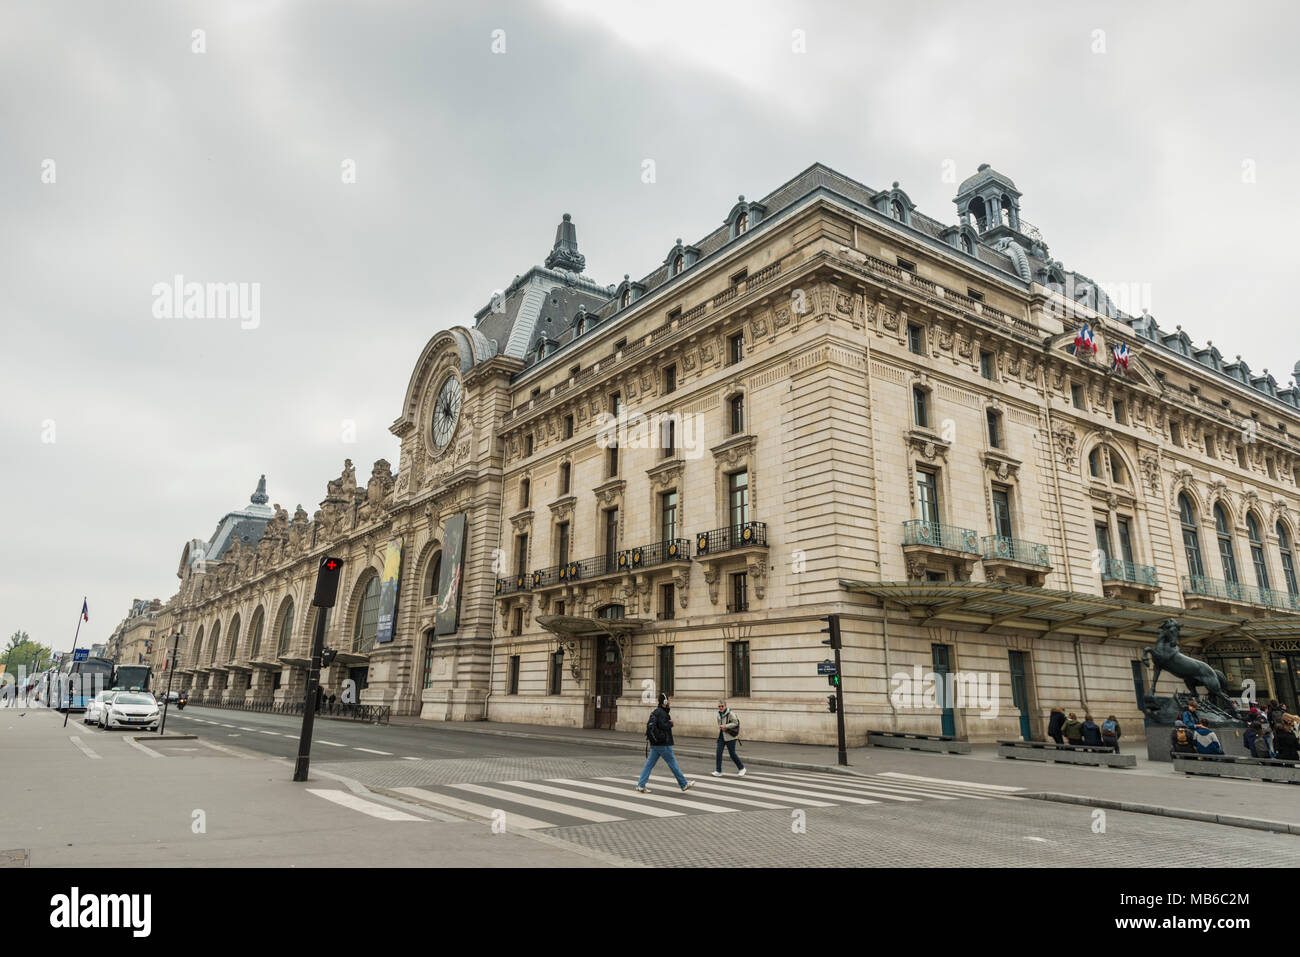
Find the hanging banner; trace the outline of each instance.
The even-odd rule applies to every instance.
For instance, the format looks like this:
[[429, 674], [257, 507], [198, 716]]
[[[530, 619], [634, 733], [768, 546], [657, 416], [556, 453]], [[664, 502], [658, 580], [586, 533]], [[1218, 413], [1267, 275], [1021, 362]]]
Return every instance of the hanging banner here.
[[380, 582], [380, 603], [375, 643], [386, 643], [393, 641], [401, 568], [402, 544], [400, 540], [393, 540], [388, 544], [385, 556], [384, 567]]
[[467, 523], [467, 515], [462, 513], [448, 518], [444, 531], [443, 553], [440, 575], [435, 632], [438, 636], [452, 634], [458, 629], [458, 623]]

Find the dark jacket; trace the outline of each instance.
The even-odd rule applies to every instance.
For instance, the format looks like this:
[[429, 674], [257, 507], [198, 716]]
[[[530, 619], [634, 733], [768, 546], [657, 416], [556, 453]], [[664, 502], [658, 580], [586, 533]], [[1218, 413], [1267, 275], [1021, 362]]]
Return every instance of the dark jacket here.
[[1054, 736], [1060, 734], [1067, 718], [1063, 711], [1053, 710], [1049, 719], [1048, 732], [1049, 736]]
[[[1177, 728], [1173, 729], [1171, 733], [1171, 750], [1180, 753], [1196, 753], [1197, 750], [1195, 744], [1193, 731], [1182, 724]], [[1184, 733], [1187, 741], [1183, 744], [1179, 744], [1178, 734], [1180, 730]]]
[[1283, 760], [1300, 761], [1300, 745], [1295, 734], [1284, 724], [1279, 724], [1274, 731], [1273, 740], [1273, 747], [1277, 758]]
[[1063, 732], [1066, 739], [1071, 743], [1076, 743], [1081, 741], [1084, 733], [1082, 723], [1075, 719], [1066, 722], [1063, 727]]
[[1254, 755], [1254, 743], [1259, 733], [1253, 729], [1246, 731], [1243, 737], [1243, 744], [1248, 754]]
[[674, 746], [672, 730], [673, 723], [669, 713], [671, 708], [657, 707], [652, 713], [651, 718], [659, 732], [660, 746]]
[[1085, 745], [1094, 746], [1102, 746], [1102, 741], [1099, 727], [1094, 721], [1088, 720], [1082, 724], [1083, 741]]

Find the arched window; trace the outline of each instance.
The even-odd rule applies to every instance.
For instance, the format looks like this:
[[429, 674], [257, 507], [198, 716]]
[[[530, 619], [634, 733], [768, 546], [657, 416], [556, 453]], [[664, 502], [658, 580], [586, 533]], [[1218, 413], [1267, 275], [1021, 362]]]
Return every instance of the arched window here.
[[442, 553], [440, 547], [434, 555], [429, 567], [425, 582], [424, 591], [424, 597], [436, 597], [439, 589], [442, 558]]
[[216, 659], [219, 648], [219, 642], [221, 631], [221, 626], [219, 621], [213, 627], [210, 642], [209, 663], [214, 663]]
[[890, 214], [893, 219], [899, 222], [905, 222], [905, 213], [902, 204], [899, 200], [895, 199], [890, 202]]
[[735, 435], [744, 434], [745, 428], [744, 395], [740, 394], [733, 397], [729, 400], [730, 422], [730, 434]]
[[1225, 513], [1221, 505], [1215, 504], [1213, 512], [1218, 543], [1225, 581], [1234, 585], [1239, 583], [1231, 536], [1231, 530]]
[[193, 659], [196, 664], [201, 660], [201, 656], [204, 636], [204, 627], [200, 625], [195, 639], [193, 653]]
[[1112, 483], [1121, 485], [1126, 483], [1126, 473], [1122, 462], [1119, 456], [1108, 448], [1107, 454], [1110, 464], [1110, 468]]
[[236, 615], [231, 624], [229, 631], [227, 658], [228, 661], [234, 661], [236, 656], [240, 631], [241, 621], [239, 615]]
[[262, 607], [259, 607], [255, 613], [251, 628], [251, 642], [249, 648], [249, 660], [257, 659], [260, 653], [262, 636], [264, 627], [264, 612]]
[[683, 255], [679, 254], [673, 258], [671, 269], [671, 275], [674, 276], [678, 275], [684, 270], [684, 259]]
[[631, 289], [625, 289], [621, 295], [620, 300], [620, 307], [625, 308], [630, 304], [631, 298]]
[[964, 234], [961, 238], [962, 250], [969, 255], [974, 255], [975, 253], [974, 244], [971, 238]]
[[1270, 589], [1269, 579], [1264, 556], [1263, 544], [1258, 523], [1253, 513], [1247, 512], [1246, 519], [1250, 551], [1256, 579], [1259, 588], [1265, 591]]
[[1281, 567], [1288, 592], [1293, 598], [1300, 594], [1300, 587], [1298, 587], [1290, 540], [1285, 526], [1280, 520], [1276, 526], [1281, 556]]
[[1189, 574], [1194, 578], [1204, 578], [1204, 569], [1199, 541], [1199, 536], [1195, 513], [1189, 500], [1185, 494], [1179, 494], [1179, 500], [1180, 521]]
[[748, 227], [748, 216], [747, 212], [742, 211], [738, 216], [736, 220], [736, 235], [738, 236], [746, 231]]
[[576, 336], [581, 336], [585, 332], [586, 324], [585, 318], [578, 320], [576, 327]]
[[283, 656], [289, 652], [293, 628], [294, 606], [293, 600], [290, 598], [280, 623], [277, 645], [277, 656]]
[[1102, 478], [1102, 467], [1101, 463], [1102, 459], [1100, 446], [1091, 450], [1088, 456], [1089, 475], [1095, 478]]
[[372, 576], [367, 583], [357, 615], [353, 640], [353, 651], [358, 653], [368, 651], [373, 647], [377, 631], [380, 586], [378, 576]]

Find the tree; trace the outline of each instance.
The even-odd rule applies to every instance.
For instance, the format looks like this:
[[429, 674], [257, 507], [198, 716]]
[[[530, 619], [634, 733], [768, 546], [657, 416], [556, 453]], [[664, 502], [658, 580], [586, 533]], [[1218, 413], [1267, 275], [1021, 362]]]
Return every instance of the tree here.
[[27, 633], [21, 630], [16, 632], [11, 636], [3, 657], [7, 672], [17, 673], [19, 668], [23, 668], [30, 673], [35, 670], [38, 664], [48, 664], [52, 655], [52, 649], [31, 640]]

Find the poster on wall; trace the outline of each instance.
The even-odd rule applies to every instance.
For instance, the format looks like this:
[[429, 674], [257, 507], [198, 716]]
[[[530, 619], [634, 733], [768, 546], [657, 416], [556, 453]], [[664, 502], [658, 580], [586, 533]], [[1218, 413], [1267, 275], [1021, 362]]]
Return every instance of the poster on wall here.
[[383, 571], [380, 582], [380, 603], [375, 643], [385, 643], [393, 641], [393, 636], [400, 578], [402, 547], [401, 540], [393, 540], [388, 544], [385, 556]]
[[462, 513], [448, 518], [445, 526], [443, 549], [438, 595], [435, 634], [440, 635], [452, 634], [457, 630], [461, 591], [467, 522], [467, 515]]

